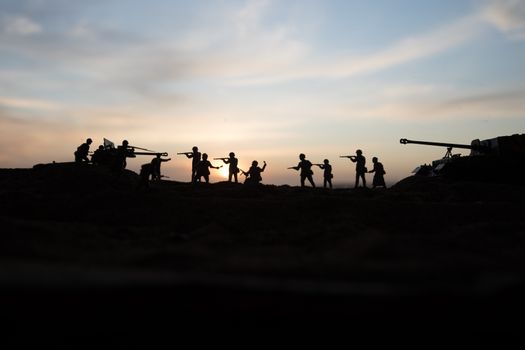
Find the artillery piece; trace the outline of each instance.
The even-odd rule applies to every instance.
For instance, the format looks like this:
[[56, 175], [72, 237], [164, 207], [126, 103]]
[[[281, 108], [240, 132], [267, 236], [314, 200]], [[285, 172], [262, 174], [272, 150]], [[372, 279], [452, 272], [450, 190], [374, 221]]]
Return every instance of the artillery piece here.
[[[525, 168], [525, 134], [517, 134], [509, 136], [500, 136], [495, 138], [483, 140], [476, 139], [472, 141], [470, 145], [438, 142], [420, 141], [405, 139], [400, 139], [400, 144], [414, 144], [446, 147], [447, 150], [443, 158], [434, 161], [429, 165], [425, 164], [418, 167], [412, 172], [416, 175], [425, 176], [443, 176], [455, 180], [472, 180], [496, 182], [514, 183], [521, 182], [522, 175]], [[469, 149], [471, 154], [467, 156], [451, 153], [454, 148]]]
[[168, 156], [168, 152], [158, 152], [135, 146], [128, 145], [127, 143], [119, 146], [115, 147], [114, 143], [104, 138], [103, 149], [96, 150], [92, 158], [93, 163], [107, 166], [111, 169], [116, 170], [121, 170], [125, 164], [125, 158], [134, 158], [138, 155], [144, 155], [161, 156], [165, 157]]

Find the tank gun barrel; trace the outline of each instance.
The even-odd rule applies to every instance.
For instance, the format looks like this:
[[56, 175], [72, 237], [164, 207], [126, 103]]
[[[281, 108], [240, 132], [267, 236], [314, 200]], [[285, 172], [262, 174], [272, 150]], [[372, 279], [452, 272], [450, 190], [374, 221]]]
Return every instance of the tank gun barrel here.
[[155, 156], [159, 155], [165, 157], [169, 156], [167, 152], [133, 152], [134, 155], [155, 155]]
[[411, 140], [403, 138], [399, 140], [401, 144], [418, 144], [423, 145], [438, 146], [452, 148], [458, 148], [469, 149], [478, 151], [482, 151], [483, 147], [482, 146], [478, 146], [462, 144], [445, 143], [439, 142], [421, 141]]

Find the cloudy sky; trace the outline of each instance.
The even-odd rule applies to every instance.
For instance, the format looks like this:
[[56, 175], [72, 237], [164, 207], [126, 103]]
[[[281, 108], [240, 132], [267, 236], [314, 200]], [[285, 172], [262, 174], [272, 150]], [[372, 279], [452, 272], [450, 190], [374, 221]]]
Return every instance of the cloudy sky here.
[[[327, 158], [333, 163], [335, 180], [340, 183], [353, 181], [354, 165], [338, 155], [353, 154], [360, 147], [369, 161], [376, 155], [387, 169], [387, 181], [394, 182], [410, 174], [415, 166], [443, 156], [444, 148], [399, 144], [400, 138], [470, 144], [471, 140], [525, 132], [525, 0], [451, 0], [431, 1], [409, 0], [210, 0], [188, 1], [164, 0], [1, 0], [0, 11], [0, 167], [25, 167], [53, 161], [71, 161], [76, 147], [90, 136], [96, 147], [105, 137], [118, 144], [125, 138], [133, 145], [170, 153], [172, 161], [163, 165], [163, 172], [175, 180], [188, 181], [190, 161], [174, 154], [197, 146], [212, 157], [224, 157], [232, 150], [239, 156], [241, 168], [247, 168], [253, 159], [269, 163], [263, 182], [298, 185], [298, 173], [285, 167], [297, 165], [299, 152], [315, 163]], [[150, 158], [139, 157], [128, 164], [135, 171]], [[217, 172], [211, 181], [223, 180]], [[321, 171], [316, 170], [316, 179], [321, 182]]]

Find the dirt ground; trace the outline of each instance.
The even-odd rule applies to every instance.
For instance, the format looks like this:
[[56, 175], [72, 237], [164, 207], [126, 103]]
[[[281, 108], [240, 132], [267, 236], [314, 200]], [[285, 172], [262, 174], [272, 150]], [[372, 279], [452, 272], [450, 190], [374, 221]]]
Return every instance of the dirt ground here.
[[[15, 343], [69, 341], [78, 337], [105, 336], [125, 345], [136, 332], [170, 330], [174, 325], [227, 326], [255, 329], [332, 324], [357, 330], [372, 327], [398, 331], [407, 330], [472, 333], [520, 333], [524, 323], [511, 321], [514, 316], [521, 317], [525, 309], [521, 303], [525, 278], [525, 187], [493, 183], [449, 182], [441, 178], [407, 178], [388, 189], [331, 190], [265, 185], [255, 187], [226, 183], [194, 185], [168, 181], [153, 182], [149, 189], [137, 189], [138, 175], [127, 171], [118, 177], [101, 168], [68, 164], [50, 164], [28, 169], [0, 169], [0, 278], [3, 314], [12, 319], [11, 340]], [[153, 322], [167, 316], [169, 323]]]

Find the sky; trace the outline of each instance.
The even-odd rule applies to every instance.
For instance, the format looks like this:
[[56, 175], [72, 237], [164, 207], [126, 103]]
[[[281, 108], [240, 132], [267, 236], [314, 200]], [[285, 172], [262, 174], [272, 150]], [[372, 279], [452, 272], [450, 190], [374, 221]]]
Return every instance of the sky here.
[[[299, 185], [298, 172], [286, 168], [297, 165], [300, 152], [315, 164], [329, 158], [334, 174], [334, 183], [344, 186], [354, 182], [355, 165], [339, 155], [351, 155], [361, 148], [370, 169], [372, 156], [384, 164], [388, 184], [409, 176], [416, 166], [442, 157], [446, 150], [440, 147], [399, 144], [400, 138], [468, 144], [474, 139], [484, 139], [525, 132], [525, 0], [451, 0], [431, 1], [409, 0], [210, 0], [188, 1], [164, 0], [1, 0], [0, 5], [0, 168], [27, 168], [39, 163], [72, 161], [75, 149], [90, 136], [93, 150], [106, 138], [119, 145], [125, 138], [131, 145], [169, 153], [172, 160], [163, 164], [163, 173], [175, 181], [189, 181], [191, 161], [175, 153], [190, 151], [194, 145], [213, 159], [235, 151], [241, 169], [247, 169], [253, 160], [268, 162], [262, 183]], [[128, 168], [137, 172], [151, 157], [142, 155], [128, 162]], [[222, 172], [212, 170], [211, 182], [224, 180]], [[322, 170], [314, 170], [315, 181], [322, 182]], [[468, 149], [453, 151], [467, 156]]]

